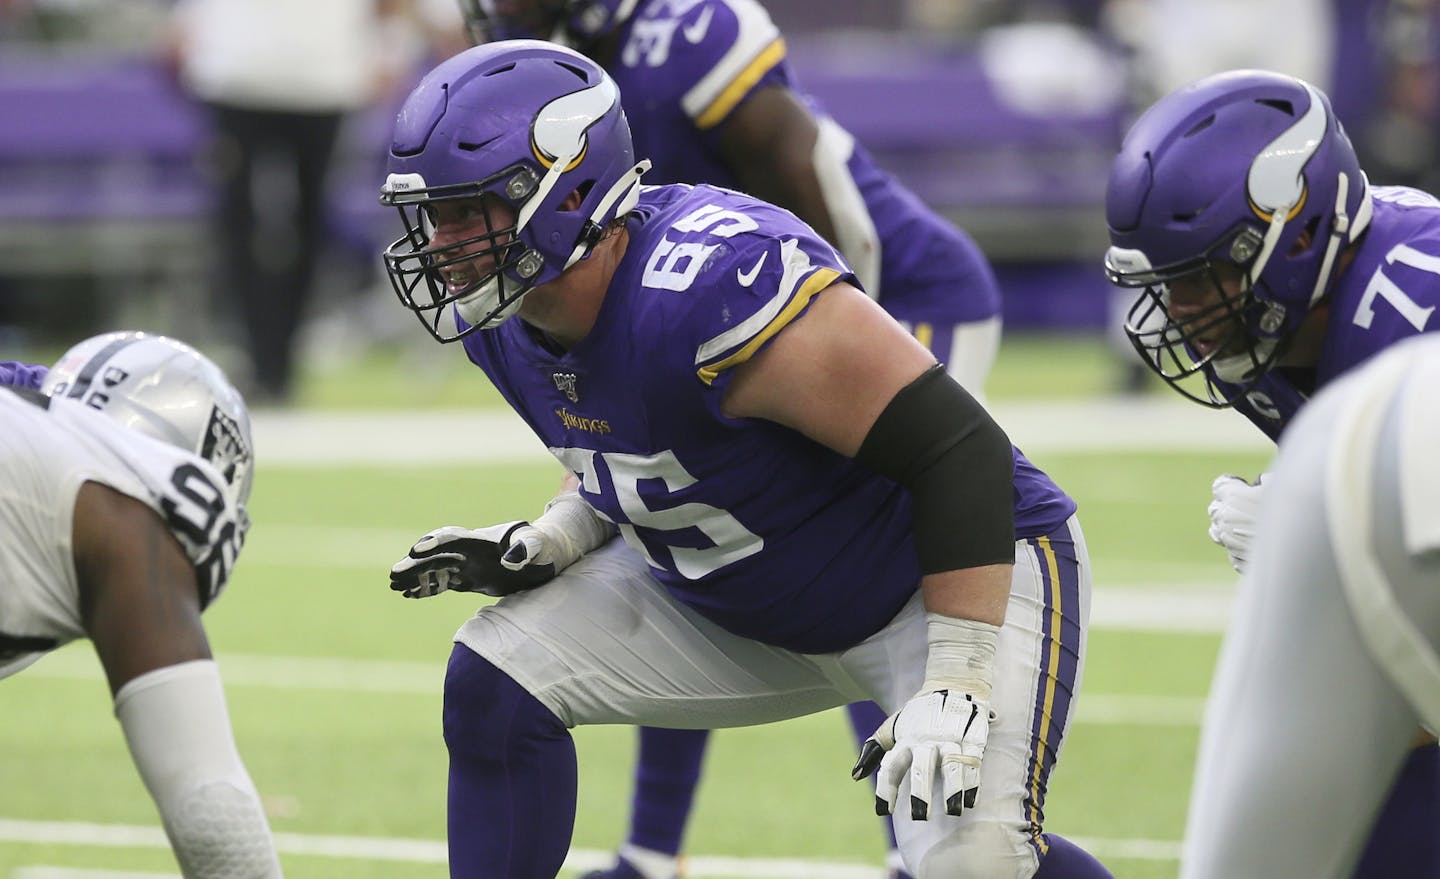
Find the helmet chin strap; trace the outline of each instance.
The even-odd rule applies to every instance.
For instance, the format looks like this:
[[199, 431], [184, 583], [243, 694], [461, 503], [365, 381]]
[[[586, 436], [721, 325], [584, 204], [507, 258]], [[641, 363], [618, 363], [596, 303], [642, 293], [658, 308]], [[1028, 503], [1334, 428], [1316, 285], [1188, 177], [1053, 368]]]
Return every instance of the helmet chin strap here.
[[[588, 218], [587, 226], [598, 226], [613, 204], [617, 216], [628, 212], [635, 206], [639, 196], [639, 179], [651, 166], [651, 161], [646, 159], [639, 162], [627, 172], [620, 176], [599, 202]], [[581, 238], [566, 261], [564, 268], [567, 269], [586, 256], [593, 247], [595, 242], [582, 234]]]
[[1253, 340], [1248, 352], [1215, 359], [1210, 363], [1216, 375], [1220, 380], [1233, 384], [1241, 384], [1253, 378], [1258, 364], [1268, 363], [1280, 341], [1276, 338]]
[[456, 313], [469, 324], [485, 329], [493, 329], [506, 321], [517, 312], [523, 295], [518, 295], [502, 306], [500, 302], [502, 283], [498, 271], [494, 276], [483, 282], [475, 292], [455, 301]]
[[1324, 294], [1342, 241], [1346, 239], [1351, 226], [1350, 219], [1346, 212], [1346, 203], [1349, 186], [1349, 177], [1342, 171], [1338, 176], [1337, 194], [1334, 212], [1334, 219], [1326, 250], [1309, 301], [1312, 307]]
[[1263, 240], [1260, 252], [1250, 265], [1246, 273], [1245, 294], [1254, 289], [1275, 249], [1283, 232], [1293, 205], [1285, 205], [1274, 210]]
[[535, 190], [527, 199], [518, 213], [515, 232], [517, 236], [521, 231], [527, 227], [528, 223], [548, 195], [564, 171], [565, 167], [574, 159], [574, 155], [565, 155], [557, 158], [540, 181]]

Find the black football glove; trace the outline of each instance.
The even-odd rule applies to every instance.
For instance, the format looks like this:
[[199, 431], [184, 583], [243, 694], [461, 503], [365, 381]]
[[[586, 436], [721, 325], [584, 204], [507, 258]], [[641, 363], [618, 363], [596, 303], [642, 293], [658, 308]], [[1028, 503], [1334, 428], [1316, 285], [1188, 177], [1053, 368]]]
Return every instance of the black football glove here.
[[[446, 590], [479, 593], [495, 597], [501, 597], [542, 585], [556, 576], [556, 566], [552, 563], [542, 563], [525, 553], [521, 544], [511, 547], [511, 541], [520, 529], [532, 530], [526, 521], [515, 521], [473, 530], [457, 526], [447, 526], [430, 531], [413, 545], [406, 556], [392, 566], [389, 587], [409, 598], [430, 597]], [[502, 565], [502, 556], [509, 564]]]

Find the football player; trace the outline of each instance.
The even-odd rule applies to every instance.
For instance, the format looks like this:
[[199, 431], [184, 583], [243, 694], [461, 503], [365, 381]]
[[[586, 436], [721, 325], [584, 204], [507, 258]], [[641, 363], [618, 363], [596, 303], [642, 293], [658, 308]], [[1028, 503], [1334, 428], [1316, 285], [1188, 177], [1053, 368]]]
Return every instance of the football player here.
[[[1134, 124], [1111, 168], [1106, 207], [1111, 244], [1104, 262], [1112, 282], [1141, 290], [1129, 314], [1125, 331], [1150, 367], [1182, 394], [1210, 407], [1237, 409], [1269, 436], [1277, 439], [1314, 392], [1393, 343], [1435, 328], [1434, 312], [1440, 300], [1440, 200], [1411, 188], [1370, 186], [1348, 138], [1323, 92], [1301, 80], [1266, 71], [1240, 70], [1207, 77], [1163, 97]], [[1440, 821], [1440, 754], [1426, 735], [1406, 764], [1356, 873], [1357, 877], [1440, 876], [1440, 843], [1432, 830]], [[1237, 571], [1247, 569], [1256, 518], [1267, 482], [1223, 474], [1213, 483], [1210, 536], [1227, 550]]]
[[[1287, 428], [1270, 473], [1232, 628], [1220, 655], [1202, 734], [1182, 859], [1181, 879], [1344, 879], [1353, 874], [1418, 725], [1440, 725], [1440, 506], [1440, 471], [1434, 451], [1440, 447], [1440, 407], [1434, 391], [1440, 381], [1440, 337], [1427, 335], [1403, 340], [1320, 390]], [[1387, 876], [1427, 875], [1401, 867]], [[1429, 847], [1427, 839], [1411, 839], [1408, 844]]]
[[191, 879], [269, 879], [282, 873], [259, 796], [235, 748], [220, 678], [199, 617], [224, 589], [249, 525], [245, 507], [252, 480], [252, 443], [245, 403], [215, 365], [191, 347], [165, 337], [126, 332], [101, 335], [75, 345], [51, 368], [4, 369], [0, 398], [0, 586], [0, 678], [13, 674], [67, 641], [90, 638], [108, 679], [116, 713], [138, 770], [156, 805], [184, 877]]
[[514, 583], [488, 576], [520, 531], [477, 533], [451, 526], [423, 536], [392, 572], [392, 587], [416, 596], [448, 589], [509, 593], [461, 626], [446, 677], [444, 731], [450, 755], [449, 836], [451, 874], [479, 879], [555, 877], [567, 855], [574, 818], [577, 769], [569, 727], [602, 722], [702, 729], [769, 722], [868, 699], [892, 712], [863, 747], [854, 777], [878, 770], [877, 808], [897, 814], [897, 837], [908, 871], [926, 877], [1108, 877], [1088, 853], [1043, 829], [1043, 803], [1082, 672], [1091, 575], [1073, 501], [1011, 445], [1002, 430], [916, 339], [857, 288], [844, 258], [793, 214], [731, 190], [703, 185], [643, 186], [616, 82], [586, 56], [543, 41], [486, 43], [449, 59], [424, 77], [396, 118], [382, 200], [400, 210], [406, 231], [383, 255], [396, 294], [438, 341], [456, 341], [571, 474], [578, 498], [624, 539], [571, 547], [542, 586], [517, 559]]
[[[618, 83], [638, 154], [654, 162], [647, 183], [705, 183], [740, 190], [792, 211], [841, 251], [854, 271], [859, 286], [912, 332], [965, 388], [983, 402], [983, 383], [994, 361], [1001, 333], [1000, 298], [993, 269], [970, 237], [934, 213], [876, 164], [865, 150], [797, 86], [782, 36], [761, 4], [751, 0], [462, 0], [461, 6], [476, 42], [509, 37], [553, 38], [599, 61]], [[637, 871], [652, 879], [673, 877], [709, 734], [699, 730], [640, 729], [631, 831], [614, 870], [594, 872], [586, 879], [634, 879]], [[863, 741], [885, 717], [875, 704], [861, 703], [848, 708], [857, 741]], [[889, 822], [893, 875], [902, 879]]]

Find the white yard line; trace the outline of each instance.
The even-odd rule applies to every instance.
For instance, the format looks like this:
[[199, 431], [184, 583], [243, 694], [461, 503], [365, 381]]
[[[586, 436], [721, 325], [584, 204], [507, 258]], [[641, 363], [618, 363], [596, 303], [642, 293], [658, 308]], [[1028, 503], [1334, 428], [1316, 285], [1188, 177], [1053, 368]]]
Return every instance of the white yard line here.
[[1219, 634], [1224, 632], [1232, 615], [1237, 585], [1233, 582], [1179, 587], [1168, 586], [1098, 587], [1093, 590], [1089, 627], [1092, 632], [1101, 630], [1164, 633]]
[[1108, 725], [1199, 728], [1205, 704], [1204, 698], [1191, 697], [1110, 694], [1082, 692], [1079, 697], [1075, 725]]
[[[553, 460], [523, 422], [506, 407], [469, 410], [335, 412], [262, 411], [253, 416], [256, 447], [261, 466], [337, 467], [371, 465], [400, 466], [433, 466], [472, 463], [548, 462]], [[1146, 396], [1051, 401], [999, 402], [991, 405], [994, 415], [1016, 444], [1028, 452], [1055, 451], [1083, 452], [1138, 451], [1264, 451], [1271, 448], [1269, 441], [1243, 418], [1232, 413], [1212, 411], [1177, 398]]]
[[123, 871], [100, 869], [74, 868], [48, 865], [30, 865], [16, 868], [11, 874], [11, 879], [181, 879], [178, 874], [170, 873]]
[[[217, 659], [227, 688], [318, 691], [439, 697], [442, 693], [444, 663], [222, 654]], [[1086, 692], [1080, 697], [1076, 723], [1082, 725], [1131, 725], [1173, 727], [1198, 727], [1204, 703], [1203, 698]], [[50, 654], [25, 671], [25, 678], [93, 682], [104, 679], [92, 650], [73, 646]]]
[[[275, 833], [276, 847], [281, 854], [325, 857], [338, 859], [435, 864], [447, 863], [444, 841], [415, 839]], [[881, 872], [877, 867], [860, 863], [787, 858], [756, 858], [691, 855], [686, 857], [687, 876], [703, 879], [877, 879]], [[25, 820], [0, 818], [0, 842], [119, 848], [169, 848], [163, 829], [145, 826]], [[1179, 843], [1165, 840], [1088, 838], [1074, 840], [1098, 858], [1165, 861], [1178, 860]], [[16, 868], [9, 879], [174, 879], [170, 874], [122, 872], [34, 865]], [[614, 852], [573, 848], [565, 861], [566, 870], [589, 870], [611, 865]]]

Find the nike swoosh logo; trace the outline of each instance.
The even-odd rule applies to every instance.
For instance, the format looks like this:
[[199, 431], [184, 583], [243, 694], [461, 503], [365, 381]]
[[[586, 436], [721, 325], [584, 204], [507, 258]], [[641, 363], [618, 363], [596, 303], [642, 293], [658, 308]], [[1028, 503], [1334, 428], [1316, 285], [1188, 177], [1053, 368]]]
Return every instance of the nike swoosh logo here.
[[713, 13], [713, 7], [705, 6], [702, 10], [699, 18], [694, 22], [682, 28], [684, 34], [687, 40], [693, 44], [698, 44], [706, 35]]
[[740, 285], [744, 287], [749, 287], [753, 284], [768, 256], [768, 251], [766, 251], [748, 272], [737, 269], [736, 277]]

